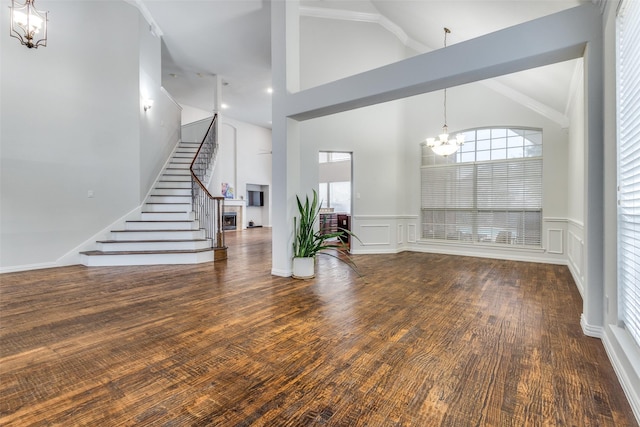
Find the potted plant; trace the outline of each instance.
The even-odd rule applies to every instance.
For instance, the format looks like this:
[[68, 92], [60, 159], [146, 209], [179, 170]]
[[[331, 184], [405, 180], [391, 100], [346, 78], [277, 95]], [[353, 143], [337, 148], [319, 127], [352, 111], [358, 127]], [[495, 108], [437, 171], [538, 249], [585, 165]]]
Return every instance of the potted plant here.
[[[320, 213], [321, 204], [318, 200], [317, 192], [313, 189], [313, 197], [311, 201], [306, 195], [304, 203], [296, 195], [299, 217], [294, 217], [293, 268], [292, 277], [303, 279], [315, 277], [315, 258], [317, 254], [323, 253], [334, 257], [344, 262], [357, 272], [355, 265], [348, 253], [348, 246], [337, 238], [344, 234], [348, 234], [359, 240], [357, 236], [348, 230], [339, 228], [337, 232], [325, 233], [321, 230], [316, 230], [316, 226]], [[335, 251], [333, 253], [327, 251]]]

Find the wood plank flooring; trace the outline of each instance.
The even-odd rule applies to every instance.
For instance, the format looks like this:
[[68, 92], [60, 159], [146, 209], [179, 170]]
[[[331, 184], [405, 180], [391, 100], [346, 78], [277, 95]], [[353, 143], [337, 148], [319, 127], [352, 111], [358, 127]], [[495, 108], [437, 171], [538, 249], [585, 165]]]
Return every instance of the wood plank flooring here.
[[419, 253], [355, 256], [363, 277], [329, 257], [321, 257], [317, 278], [305, 281], [271, 276], [270, 228], [227, 233], [229, 260], [202, 265], [88, 268], [80, 266], [0, 275], [0, 425], [7, 426], [607, 426], [637, 426], [600, 341], [583, 335], [579, 323], [581, 299], [566, 267]]

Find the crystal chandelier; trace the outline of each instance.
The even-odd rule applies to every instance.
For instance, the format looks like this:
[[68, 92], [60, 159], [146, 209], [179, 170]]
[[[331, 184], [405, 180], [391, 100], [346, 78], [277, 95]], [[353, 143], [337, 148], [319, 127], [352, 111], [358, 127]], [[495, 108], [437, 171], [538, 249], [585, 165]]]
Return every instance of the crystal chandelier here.
[[[426, 138], [426, 144], [430, 149], [437, 154], [445, 157], [458, 151], [459, 147], [464, 144], [464, 134], [457, 134], [455, 139], [449, 139], [448, 127], [447, 124], [447, 90], [445, 87], [444, 92], [444, 123], [441, 134], [439, 135], [437, 139], [432, 137]], [[451, 31], [445, 27], [444, 30], [444, 47], [446, 47], [447, 36]]]

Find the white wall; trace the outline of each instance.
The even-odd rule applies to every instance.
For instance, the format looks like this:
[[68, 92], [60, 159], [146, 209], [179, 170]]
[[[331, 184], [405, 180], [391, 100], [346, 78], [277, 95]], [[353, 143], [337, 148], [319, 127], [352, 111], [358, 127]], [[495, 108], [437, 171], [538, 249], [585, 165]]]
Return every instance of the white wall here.
[[186, 125], [195, 122], [211, 117], [214, 113], [200, 109], [199, 108], [184, 104], [181, 104], [182, 110], [182, 116], [181, 121], [182, 125]]
[[187, 124], [182, 124], [181, 137], [182, 142], [202, 142], [203, 139], [210, 125], [213, 117], [210, 115], [197, 121], [191, 122]]
[[[48, 46], [29, 50], [8, 35], [9, 8], [0, 8], [2, 48], [0, 52], [1, 128], [1, 170], [0, 268], [51, 263], [110, 222], [126, 213], [140, 202], [139, 51], [137, 44], [139, 25], [138, 11], [124, 2], [99, 1], [85, 2], [50, 1], [41, 0], [37, 7], [50, 11]], [[93, 190], [94, 197], [88, 198], [88, 190]]]
[[395, 62], [404, 58], [406, 50], [398, 39], [378, 24], [372, 23], [347, 21], [301, 16], [300, 21], [300, 89], [306, 89]]
[[363, 214], [387, 215], [396, 213], [403, 208], [398, 205], [396, 196], [398, 192], [397, 185], [400, 165], [398, 136], [401, 126], [399, 102], [392, 102], [307, 121], [300, 124], [301, 154], [301, 168], [305, 171], [301, 187], [309, 190], [318, 188], [319, 176], [318, 151], [343, 151], [352, 153], [354, 193], [354, 215]]
[[[139, 75], [141, 104], [139, 109], [140, 131], [140, 195], [141, 201], [152, 188], [157, 177], [176, 144], [180, 139], [181, 117], [181, 108], [161, 86], [161, 39], [151, 32], [148, 24], [142, 15], [139, 15], [139, 54], [140, 60]], [[153, 107], [145, 111], [142, 105], [147, 98], [153, 100]]]

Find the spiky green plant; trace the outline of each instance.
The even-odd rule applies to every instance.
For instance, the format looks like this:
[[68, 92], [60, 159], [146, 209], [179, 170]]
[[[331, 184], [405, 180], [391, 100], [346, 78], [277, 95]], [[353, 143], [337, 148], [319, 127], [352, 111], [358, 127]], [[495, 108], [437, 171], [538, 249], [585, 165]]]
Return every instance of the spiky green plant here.
[[[331, 256], [344, 262], [359, 273], [352, 259], [348, 253], [348, 246], [339, 239], [342, 235], [347, 234], [360, 241], [358, 237], [349, 230], [338, 228], [338, 232], [328, 233], [324, 233], [320, 230], [316, 230], [316, 224], [320, 215], [321, 203], [319, 202], [317, 192], [313, 189], [313, 197], [311, 202], [307, 194], [303, 203], [297, 195], [296, 197], [299, 214], [299, 219], [294, 216], [294, 236], [293, 249], [294, 257], [314, 257], [318, 254], [325, 254]], [[333, 251], [333, 253], [326, 251]]]

